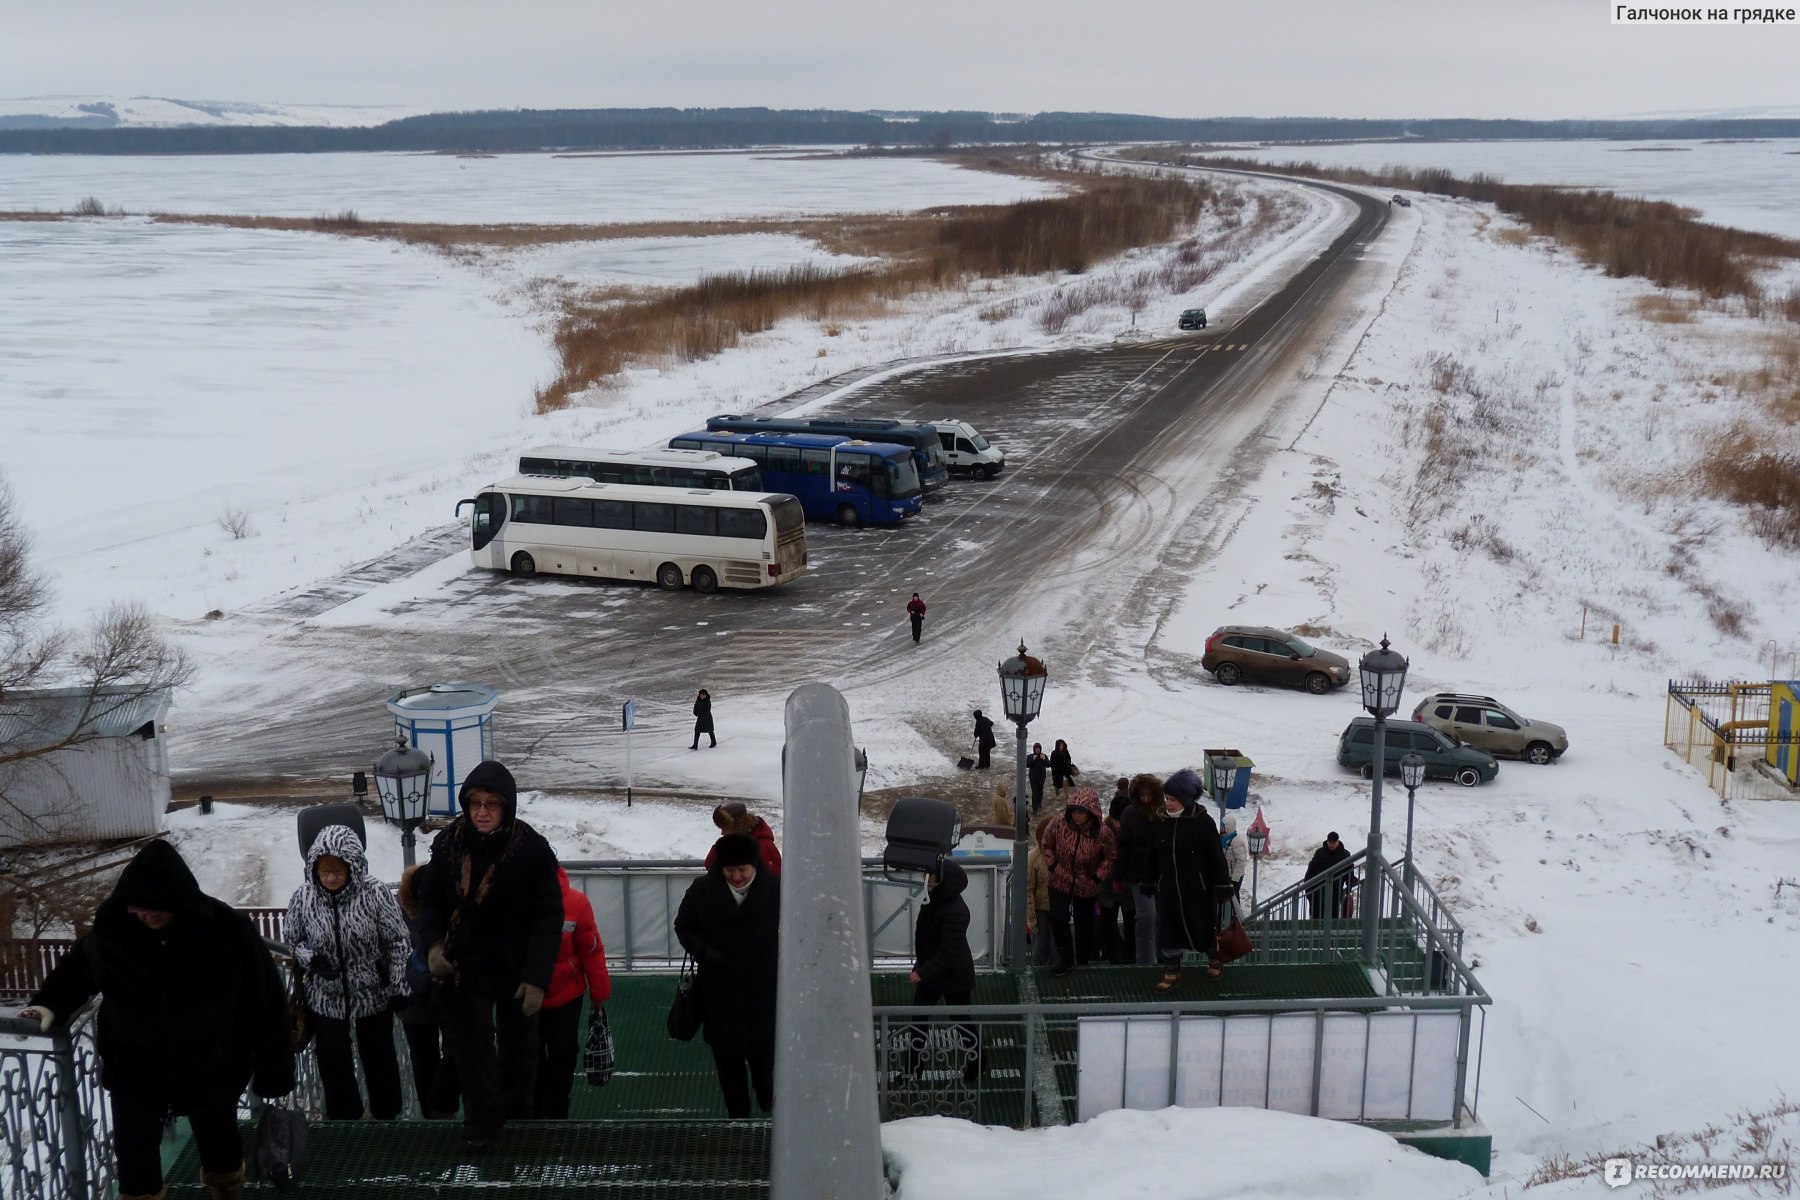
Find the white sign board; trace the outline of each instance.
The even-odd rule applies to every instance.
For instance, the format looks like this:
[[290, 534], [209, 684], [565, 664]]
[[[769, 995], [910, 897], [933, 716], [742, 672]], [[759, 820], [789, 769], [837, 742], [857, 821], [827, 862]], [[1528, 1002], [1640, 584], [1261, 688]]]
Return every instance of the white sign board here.
[[1254, 1107], [1306, 1114], [1314, 1111], [1315, 1051], [1317, 1055], [1317, 1114], [1330, 1119], [1453, 1120], [1461, 1014], [1454, 1011], [1387, 1011], [1225, 1016], [1196, 1015], [1080, 1018], [1079, 1025], [1078, 1119], [1114, 1109], [1158, 1109], [1166, 1107]]

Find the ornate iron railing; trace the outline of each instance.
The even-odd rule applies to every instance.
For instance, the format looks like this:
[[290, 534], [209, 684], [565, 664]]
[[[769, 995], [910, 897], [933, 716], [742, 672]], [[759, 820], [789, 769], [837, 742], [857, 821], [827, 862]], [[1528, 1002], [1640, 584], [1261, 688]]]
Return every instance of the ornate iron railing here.
[[98, 1005], [88, 1005], [65, 1026], [48, 1035], [39, 1033], [36, 1020], [0, 1016], [0, 1200], [85, 1200], [111, 1194], [114, 1175], [110, 1141], [110, 1105], [99, 1081], [99, 1064], [93, 1042], [93, 1018]]

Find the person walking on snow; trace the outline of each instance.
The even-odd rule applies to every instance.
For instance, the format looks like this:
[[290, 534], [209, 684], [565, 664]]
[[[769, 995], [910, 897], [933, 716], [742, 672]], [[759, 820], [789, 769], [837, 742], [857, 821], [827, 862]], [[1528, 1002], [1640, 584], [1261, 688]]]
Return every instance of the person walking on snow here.
[[973, 739], [979, 753], [977, 769], [990, 769], [990, 754], [996, 743], [993, 721], [984, 716], [981, 710], [977, 709], [973, 712], [974, 720]]
[[709, 739], [709, 748], [716, 748], [717, 743], [712, 716], [710, 695], [706, 689], [701, 689], [698, 693], [692, 709], [695, 720], [693, 739], [690, 749], [698, 749], [698, 738], [704, 733]]
[[1070, 784], [1079, 772], [1073, 762], [1071, 753], [1065, 740], [1057, 739], [1049, 758], [1049, 762], [1053, 786], [1057, 800], [1063, 800]]
[[1031, 810], [1035, 818], [1041, 809], [1046, 778], [1050, 764], [1049, 758], [1044, 752], [1040, 743], [1034, 743], [1032, 750], [1026, 761], [1029, 785], [1031, 789]]
[[927, 609], [919, 594], [915, 592], [906, 606], [911, 625], [912, 639], [915, 643], [920, 643], [923, 621]]
[[305, 1001], [315, 1033], [315, 1054], [328, 1120], [358, 1120], [365, 1108], [352, 1055], [352, 1029], [368, 1093], [367, 1111], [379, 1121], [399, 1117], [403, 1100], [392, 1018], [407, 1005], [410, 990], [406, 974], [411, 942], [399, 903], [386, 885], [370, 877], [362, 841], [351, 827], [333, 823], [321, 829], [307, 855], [306, 881], [291, 895], [282, 934], [305, 973]]

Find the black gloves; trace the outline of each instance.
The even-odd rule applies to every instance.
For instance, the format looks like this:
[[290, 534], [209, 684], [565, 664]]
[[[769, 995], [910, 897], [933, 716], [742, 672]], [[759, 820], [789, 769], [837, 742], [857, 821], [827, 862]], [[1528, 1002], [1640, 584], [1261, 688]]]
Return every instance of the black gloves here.
[[409, 997], [405, 995], [394, 995], [389, 999], [388, 1008], [390, 1013], [397, 1015], [403, 1012], [409, 1004]]
[[340, 976], [340, 971], [335, 963], [328, 954], [321, 952], [315, 952], [308, 961], [307, 970], [316, 977], [328, 982], [337, 980]]

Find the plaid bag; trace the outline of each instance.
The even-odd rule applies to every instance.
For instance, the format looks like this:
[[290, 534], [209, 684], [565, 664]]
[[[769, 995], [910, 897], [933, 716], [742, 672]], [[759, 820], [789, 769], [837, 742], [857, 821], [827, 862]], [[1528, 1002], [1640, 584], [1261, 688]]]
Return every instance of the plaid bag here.
[[603, 1086], [612, 1078], [615, 1062], [615, 1050], [609, 1018], [603, 1006], [596, 1003], [590, 1010], [583, 1056], [583, 1065], [587, 1083], [594, 1086]]

